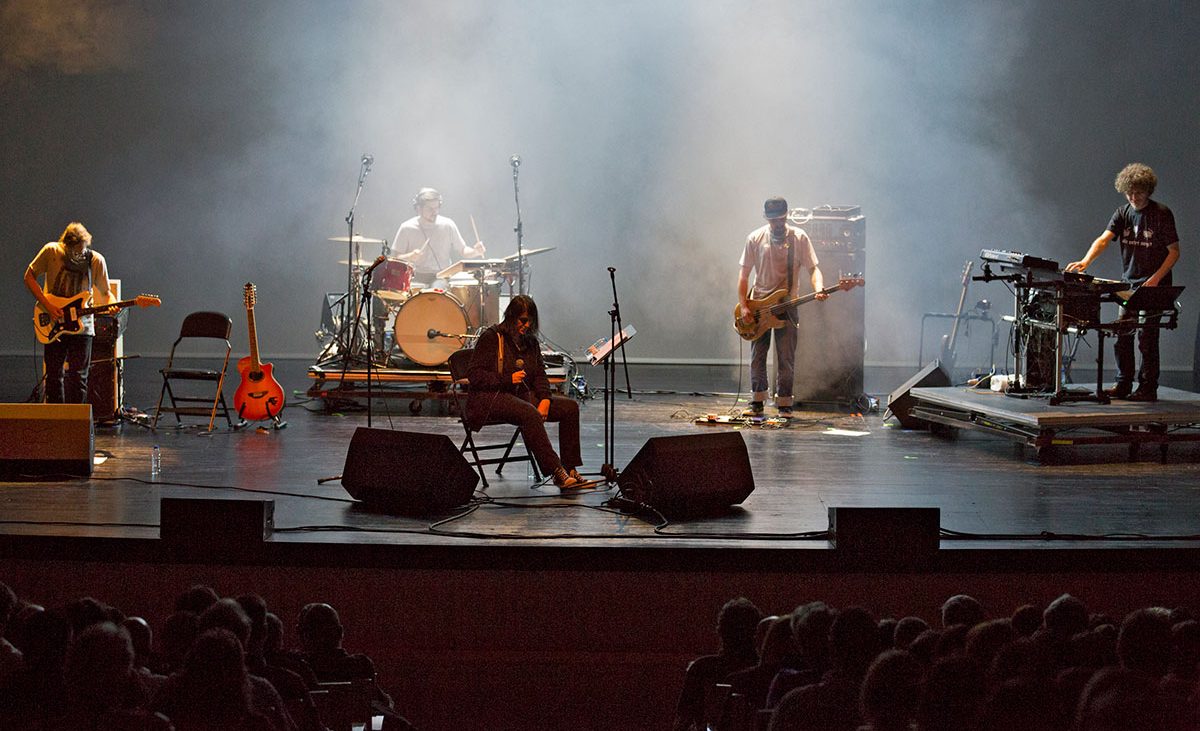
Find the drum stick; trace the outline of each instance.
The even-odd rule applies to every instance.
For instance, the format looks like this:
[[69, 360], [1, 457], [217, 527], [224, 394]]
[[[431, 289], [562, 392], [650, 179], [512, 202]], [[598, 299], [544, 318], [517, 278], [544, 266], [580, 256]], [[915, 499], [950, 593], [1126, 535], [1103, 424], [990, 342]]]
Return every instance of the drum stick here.
[[473, 214], [470, 214], [470, 219], [474, 235], [477, 243], [481, 240], [480, 239], [474, 218], [473, 219]]

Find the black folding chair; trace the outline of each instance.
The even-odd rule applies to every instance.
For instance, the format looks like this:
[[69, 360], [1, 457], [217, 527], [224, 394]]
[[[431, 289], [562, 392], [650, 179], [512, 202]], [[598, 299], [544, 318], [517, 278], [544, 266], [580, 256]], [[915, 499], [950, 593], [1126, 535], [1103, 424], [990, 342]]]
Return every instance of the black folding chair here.
[[[208, 430], [212, 431], [218, 411], [222, 413], [231, 428], [235, 426], [228, 406], [223, 394], [223, 386], [231, 352], [229, 337], [233, 323], [227, 315], [217, 312], [200, 311], [191, 313], [185, 317], [178, 337], [172, 346], [166, 367], [160, 370], [163, 382], [153, 424], [156, 428], [162, 413], [174, 413], [178, 424], [182, 423], [182, 415], [208, 417]], [[198, 350], [191, 341], [199, 339], [218, 340], [224, 344], [225, 352], [219, 368], [181, 368], [176, 366], [177, 351], [183, 346], [180, 356], [193, 354]], [[189, 381], [215, 384], [215, 391], [199, 395], [194, 388], [183, 394], [177, 393], [172, 385], [174, 381]], [[164, 397], [169, 398], [171, 406], [163, 407]], [[216, 356], [208, 360], [215, 365]]]
[[[534, 457], [526, 448], [524, 453], [512, 454], [521, 430], [515, 427], [508, 441], [480, 445], [475, 442], [472, 431], [466, 419], [466, 401], [458, 397], [469, 389], [467, 374], [473, 354], [474, 348], [464, 348], [449, 355], [449, 365], [453, 382], [452, 391], [455, 405], [459, 415], [459, 420], [464, 430], [464, 438], [459, 451], [466, 457], [469, 451], [468, 461], [478, 470], [484, 489], [489, 485], [483, 468], [487, 465], [497, 464], [496, 473], [501, 474], [505, 465], [514, 462], [529, 462], [535, 481], [542, 478]], [[502, 457], [480, 457], [480, 452], [492, 452], [504, 449]], [[507, 425], [506, 422], [489, 420], [480, 427]]]

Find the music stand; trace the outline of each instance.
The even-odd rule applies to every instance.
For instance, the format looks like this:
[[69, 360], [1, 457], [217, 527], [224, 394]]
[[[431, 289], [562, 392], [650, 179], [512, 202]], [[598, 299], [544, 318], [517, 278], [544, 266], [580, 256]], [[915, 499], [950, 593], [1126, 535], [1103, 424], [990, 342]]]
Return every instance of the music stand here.
[[1135, 289], [1122, 291], [1114, 293], [1114, 299], [1127, 310], [1148, 312], [1173, 310], [1177, 299], [1184, 289], [1184, 286], [1140, 286]]
[[615, 399], [617, 374], [614, 354], [619, 349], [623, 350], [624, 346], [637, 332], [631, 323], [610, 339], [588, 349], [589, 363], [594, 366], [602, 363], [604, 368], [604, 462], [601, 471], [606, 480], [611, 483], [616, 481], [617, 473], [615, 466]]

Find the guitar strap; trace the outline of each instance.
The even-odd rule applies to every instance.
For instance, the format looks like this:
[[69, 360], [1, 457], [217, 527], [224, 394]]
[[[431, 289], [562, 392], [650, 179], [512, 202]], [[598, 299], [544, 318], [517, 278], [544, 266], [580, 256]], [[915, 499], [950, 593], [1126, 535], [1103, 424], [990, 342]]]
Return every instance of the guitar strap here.
[[[787, 290], [789, 298], [794, 296], [794, 248], [791, 242], [788, 241], [788, 237], [792, 235], [790, 230], [785, 233], [785, 246], [787, 250]], [[787, 318], [792, 321], [794, 325], [798, 325], [798, 318], [796, 317], [795, 308], [790, 308], [787, 314]]]

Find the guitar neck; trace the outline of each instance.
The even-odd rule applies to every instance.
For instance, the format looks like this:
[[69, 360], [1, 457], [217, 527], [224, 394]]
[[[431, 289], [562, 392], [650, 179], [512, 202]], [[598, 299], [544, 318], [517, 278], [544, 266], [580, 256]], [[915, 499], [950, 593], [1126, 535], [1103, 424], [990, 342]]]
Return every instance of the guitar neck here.
[[777, 303], [770, 308], [773, 313], [781, 311], [790, 307], [801, 305], [813, 300], [819, 295], [832, 293], [839, 290], [840, 286], [835, 285], [824, 289], [799, 296], [795, 298]]
[[254, 371], [261, 370], [261, 365], [256, 334], [255, 318], [253, 306], [247, 306], [247, 313], [250, 353], [251, 363]]
[[82, 316], [94, 314], [115, 307], [121, 309], [129, 307], [137, 304], [137, 299], [125, 300], [100, 306], [81, 308], [75, 311], [76, 316]]

